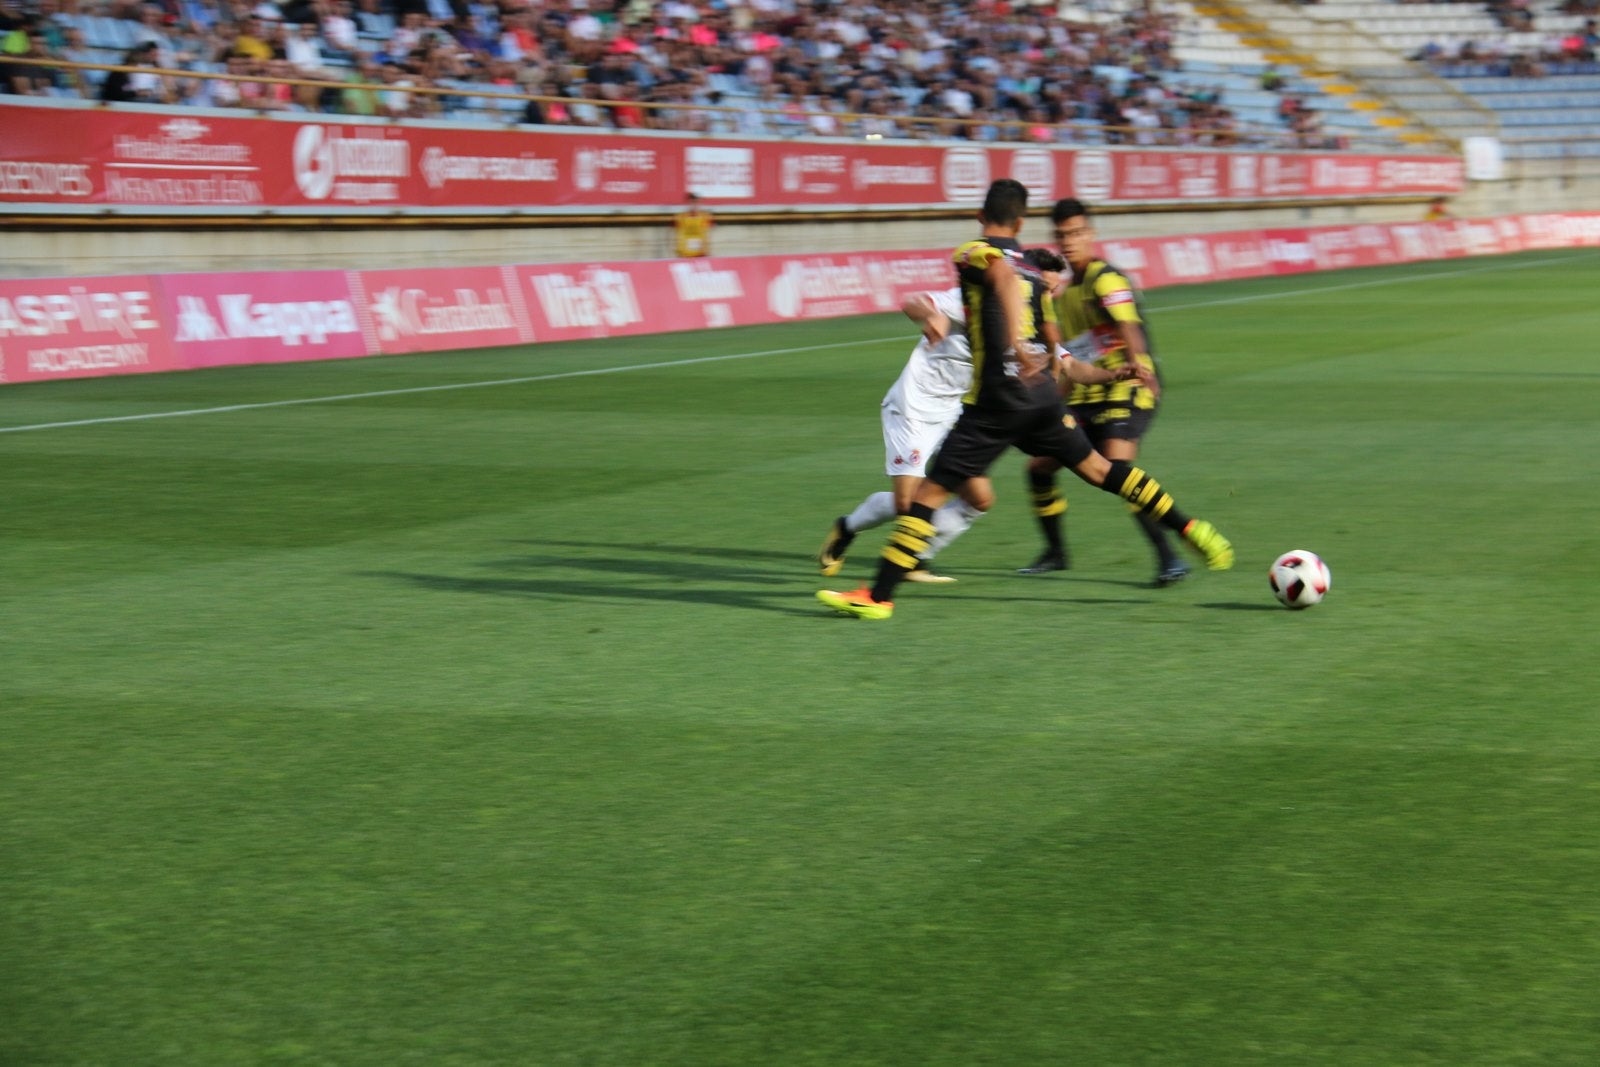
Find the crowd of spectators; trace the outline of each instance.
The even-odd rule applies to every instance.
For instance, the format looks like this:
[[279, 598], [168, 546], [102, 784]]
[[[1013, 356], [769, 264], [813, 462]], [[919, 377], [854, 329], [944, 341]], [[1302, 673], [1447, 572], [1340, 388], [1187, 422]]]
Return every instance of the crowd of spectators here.
[[1510, 44], [1505, 38], [1491, 37], [1482, 41], [1464, 40], [1454, 44], [1428, 43], [1411, 56], [1443, 74], [1482, 74], [1517, 77], [1543, 77], [1551, 73], [1587, 71], [1595, 64], [1600, 48], [1600, 27], [1595, 19], [1588, 19], [1580, 30], [1546, 34], [1533, 46]]
[[[959, 138], [998, 140], [1227, 145], [1250, 141], [1215, 88], [1187, 83], [1172, 55], [1174, 20], [1146, 2], [1090, 22], [1064, 19], [1053, 0], [483, 0], [0, 0], [0, 91], [92, 96], [110, 100], [419, 118], [473, 116], [554, 125], [684, 130], [709, 134]], [[123, 74], [55, 70], [28, 64], [33, 57], [108, 63], [103, 39], [109, 19], [126, 44], [108, 60], [146, 69]], [[340, 83], [339, 89], [263, 81], [182, 78], [161, 69]], [[464, 91], [533, 95], [542, 99], [487, 100]]]
[[[1543, 34], [1532, 0], [1490, 0], [1483, 6], [1498, 26], [1498, 32], [1485, 34], [1481, 40], [1430, 41], [1409, 57], [1425, 63], [1439, 73], [1448, 75], [1475, 74], [1520, 77], [1542, 77], [1552, 73], [1585, 71], [1595, 63], [1600, 47], [1596, 18], [1587, 19], [1581, 30], [1562, 29]], [[1564, 15], [1600, 15], [1600, 0], [1566, 0], [1555, 10]], [[1537, 36], [1536, 44], [1527, 42]]]
[[[98, 96], [104, 99], [415, 117], [496, 109], [506, 118], [541, 124], [674, 129], [708, 133], [950, 137], [1043, 141], [1094, 139], [1140, 143], [1232, 143], [1239, 135], [1217, 92], [1177, 82], [1171, 19], [1146, 7], [1105, 22], [1066, 22], [1053, 5], [1001, 0], [971, 2], [794, 0], [339, 0], [39, 0], [27, 10], [16, 0], [0, 0], [0, 35], [4, 35], [4, 91]], [[114, 58], [135, 67], [340, 82], [342, 89], [159, 75], [55, 71], [26, 63], [32, 57], [106, 61], [84, 38], [89, 19], [126, 22], [128, 50]], [[527, 94], [544, 99], [496, 101], [412, 91], [421, 88]]]

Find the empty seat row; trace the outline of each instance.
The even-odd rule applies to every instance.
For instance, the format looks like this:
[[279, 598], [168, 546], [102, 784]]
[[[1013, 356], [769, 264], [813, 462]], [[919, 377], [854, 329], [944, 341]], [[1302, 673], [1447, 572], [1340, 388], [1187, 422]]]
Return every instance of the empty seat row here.
[[1538, 159], [1567, 158], [1581, 157], [1586, 158], [1600, 157], [1600, 141], [1570, 141], [1554, 138], [1522, 142], [1511, 140], [1503, 142], [1503, 148], [1507, 158]]
[[1592, 137], [1600, 128], [1600, 108], [1567, 108], [1562, 109], [1514, 110], [1497, 110], [1496, 113], [1503, 127], [1556, 126], [1586, 126], [1585, 132]]
[[1558, 109], [1591, 107], [1600, 105], [1600, 93], [1545, 93], [1531, 92], [1525, 93], [1481, 92], [1468, 85], [1469, 96], [1485, 106], [1496, 109]]

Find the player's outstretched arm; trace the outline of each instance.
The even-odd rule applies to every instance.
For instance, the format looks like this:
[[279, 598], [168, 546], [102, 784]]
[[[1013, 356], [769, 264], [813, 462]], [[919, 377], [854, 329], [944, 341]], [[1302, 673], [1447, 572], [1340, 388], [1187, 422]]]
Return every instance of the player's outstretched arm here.
[[1058, 380], [1064, 379], [1064, 387], [1071, 384], [1094, 385], [1104, 385], [1123, 380], [1136, 379], [1154, 395], [1159, 395], [1159, 383], [1152, 372], [1141, 364], [1130, 363], [1114, 368], [1108, 368], [1074, 359], [1068, 354], [1057, 358]]
[[903, 313], [921, 328], [923, 336], [931, 343], [936, 343], [948, 336], [951, 324], [949, 318], [936, 307], [931, 296], [926, 293], [913, 295], [905, 300], [902, 306]]

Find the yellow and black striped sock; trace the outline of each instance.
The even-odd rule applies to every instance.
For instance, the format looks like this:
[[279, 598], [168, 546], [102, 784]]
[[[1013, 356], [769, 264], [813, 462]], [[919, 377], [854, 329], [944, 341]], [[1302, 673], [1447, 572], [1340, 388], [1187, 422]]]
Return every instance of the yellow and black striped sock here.
[[1054, 473], [1041, 473], [1028, 469], [1027, 474], [1030, 495], [1038, 522], [1046, 540], [1049, 551], [1057, 555], [1064, 555], [1064, 546], [1062, 530], [1062, 516], [1068, 508], [1066, 499], [1058, 488]]
[[933, 509], [925, 505], [913, 503], [908, 513], [899, 516], [895, 529], [882, 550], [879, 567], [872, 590], [872, 597], [879, 602], [891, 601], [895, 588], [907, 573], [916, 567], [921, 554], [927, 551], [929, 541], [936, 532], [932, 522]]
[[1139, 468], [1120, 460], [1111, 460], [1109, 472], [1100, 488], [1120, 496], [1139, 511], [1167, 528], [1181, 533], [1190, 520], [1175, 504], [1158, 481]]

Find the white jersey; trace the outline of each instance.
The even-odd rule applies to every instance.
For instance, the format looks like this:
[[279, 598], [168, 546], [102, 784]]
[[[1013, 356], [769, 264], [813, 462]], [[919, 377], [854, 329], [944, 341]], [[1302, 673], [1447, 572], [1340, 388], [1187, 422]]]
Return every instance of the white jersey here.
[[966, 314], [959, 287], [927, 294], [935, 308], [950, 319], [950, 328], [946, 337], [936, 344], [922, 338], [913, 351], [899, 377], [883, 399], [883, 407], [909, 420], [938, 423], [952, 421], [960, 414], [962, 398], [971, 387], [973, 369], [970, 345], [966, 332]]

